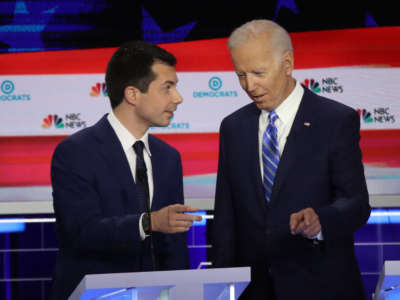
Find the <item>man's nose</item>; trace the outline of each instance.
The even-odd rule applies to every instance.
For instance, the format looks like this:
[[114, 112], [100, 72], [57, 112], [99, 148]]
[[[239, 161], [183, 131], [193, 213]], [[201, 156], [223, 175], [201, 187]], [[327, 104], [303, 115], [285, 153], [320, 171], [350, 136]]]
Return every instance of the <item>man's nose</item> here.
[[183, 99], [180, 93], [176, 90], [176, 95], [174, 97], [174, 103], [179, 104], [183, 102]]
[[256, 85], [255, 82], [254, 78], [253, 78], [250, 76], [246, 76], [245, 81], [246, 87], [246, 91], [250, 92], [254, 91]]

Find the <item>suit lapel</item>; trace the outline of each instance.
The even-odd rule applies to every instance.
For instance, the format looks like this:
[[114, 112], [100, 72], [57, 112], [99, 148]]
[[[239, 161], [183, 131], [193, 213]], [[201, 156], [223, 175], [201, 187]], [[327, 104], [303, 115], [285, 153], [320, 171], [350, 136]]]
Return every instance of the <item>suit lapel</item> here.
[[306, 126], [305, 123], [313, 124], [312, 109], [312, 101], [309, 96], [311, 92], [305, 89], [299, 108], [297, 112], [291, 129], [286, 142], [285, 147], [280, 160], [271, 195], [271, 205], [275, 202], [280, 190], [285, 182], [286, 177], [291, 171], [295, 163], [300, 152], [305, 149], [308, 140], [312, 131], [311, 126]]
[[[151, 207], [158, 207], [153, 203], [157, 203], [158, 199], [159, 189], [161, 185], [160, 170], [162, 170], [163, 164], [163, 155], [159, 148], [154, 141], [154, 137], [153, 136], [149, 134], [149, 145], [151, 153], [152, 174], [153, 178], [153, 188], [154, 186], [153, 192], [153, 197]], [[156, 173], [155, 170], [159, 170]], [[165, 155], [164, 158], [165, 160]]]
[[243, 140], [249, 152], [244, 156], [249, 158], [249, 166], [245, 169], [249, 170], [248, 176], [252, 177], [252, 182], [255, 182], [256, 192], [258, 201], [257, 202], [262, 210], [265, 210], [266, 206], [266, 203], [262, 178], [261, 175], [259, 155], [259, 139], [258, 135], [259, 129], [259, 121], [260, 111], [255, 104], [251, 104], [250, 114], [246, 119], [243, 127], [244, 131], [243, 136]]
[[111, 173], [115, 178], [117, 182], [121, 184], [122, 188], [122, 195], [116, 195], [116, 198], [122, 197], [126, 210], [130, 212], [139, 210], [138, 202], [133, 199], [136, 199], [136, 187], [129, 164], [121, 144], [117, 136], [105, 116], [94, 126], [96, 136], [99, 143], [98, 147], [99, 151], [108, 167]]

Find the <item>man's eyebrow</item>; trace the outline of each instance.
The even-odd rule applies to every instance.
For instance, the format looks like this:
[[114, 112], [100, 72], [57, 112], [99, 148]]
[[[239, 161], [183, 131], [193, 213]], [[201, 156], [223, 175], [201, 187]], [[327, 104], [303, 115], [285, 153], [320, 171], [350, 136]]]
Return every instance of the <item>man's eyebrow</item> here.
[[171, 80], [165, 80], [167, 81], [163, 82], [163, 85], [168, 85], [169, 84], [176, 85], [178, 81], [177, 79], [177, 81]]
[[260, 68], [256, 68], [251, 71], [253, 72], [266, 72], [267, 70], [267, 68], [265, 67], [258, 67]]

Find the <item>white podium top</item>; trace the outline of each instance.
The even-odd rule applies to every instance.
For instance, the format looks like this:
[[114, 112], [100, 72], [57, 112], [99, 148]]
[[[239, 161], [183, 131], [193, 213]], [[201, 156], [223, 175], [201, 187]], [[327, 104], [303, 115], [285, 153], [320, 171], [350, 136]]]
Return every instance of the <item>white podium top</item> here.
[[147, 290], [151, 287], [158, 293], [164, 289], [171, 289], [170, 299], [204, 299], [204, 295], [209, 295], [210, 299], [215, 295], [220, 294], [220, 292], [230, 285], [236, 288], [235, 299], [239, 296], [250, 281], [250, 267], [242, 267], [238, 268], [221, 268], [209, 269], [187, 270], [165, 271], [146, 272], [124, 273], [98, 274], [86, 275], [79, 284], [69, 298], [69, 300], [76, 300], [93, 299], [100, 296], [105, 293], [110, 293], [127, 288], [143, 288]]
[[400, 261], [392, 261], [388, 260], [384, 262], [375, 292], [374, 296], [374, 300], [382, 300], [386, 299], [385, 294], [386, 293], [397, 288], [400, 290]]

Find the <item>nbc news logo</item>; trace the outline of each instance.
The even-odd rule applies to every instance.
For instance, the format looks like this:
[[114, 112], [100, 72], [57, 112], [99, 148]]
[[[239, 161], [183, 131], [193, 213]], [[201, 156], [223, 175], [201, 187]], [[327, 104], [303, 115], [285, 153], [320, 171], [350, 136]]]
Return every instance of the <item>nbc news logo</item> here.
[[81, 118], [80, 113], [67, 113], [62, 119], [59, 115], [55, 114], [50, 114], [46, 117], [43, 120], [43, 122], [41, 126], [43, 129], [49, 129], [53, 127], [57, 129], [78, 129], [87, 127], [86, 121]]
[[339, 84], [339, 79], [336, 77], [327, 77], [321, 79], [321, 83], [311, 78], [312, 79], [305, 79], [301, 84], [308, 88], [315, 93], [326, 93], [330, 94], [335, 93], [343, 93], [343, 86]]
[[90, 96], [93, 97], [98, 97], [102, 94], [105, 97], [109, 96], [108, 95], [106, 85], [105, 83], [99, 83], [99, 82], [95, 85], [91, 87]]
[[49, 114], [48, 116], [43, 119], [43, 122], [41, 126], [42, 128], [47, 129], [51, 128], [53, 126], [56, 128], [61, 129], [59, 128], [64, 128], [64, 126], [65, 126], [62, 118], [55, 114], [53, 115]]
[[365, 123], [369, 123], [373, 122], [373, 119], [371, 113], [369, 112], [365, 109], [358, 109], [357, 111], [360, 117]]
[[378, 108], [374, 108], [372, 112], [368, 111], [365, 109], [357, 109], [357, 111], [361, 119], [364, 123], [395, 123], [396, 121], [395, 115], [390, 112], [390, 108], [388, 107], [376, 107]]
[[313, 79], [306, 79], [301, 83], [305, 86], [311, 90], [315, 93], [320, 93], [321, 91], [320, 84], [316, 81]]

